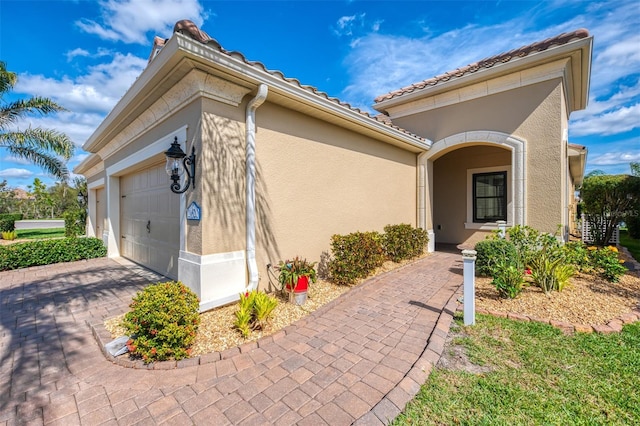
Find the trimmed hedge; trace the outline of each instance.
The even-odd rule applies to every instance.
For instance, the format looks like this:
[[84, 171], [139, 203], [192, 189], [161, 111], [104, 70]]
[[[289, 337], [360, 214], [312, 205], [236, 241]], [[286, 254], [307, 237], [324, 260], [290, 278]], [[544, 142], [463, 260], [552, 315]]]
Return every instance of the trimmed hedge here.
[[23, 219], [23, 214], [5, 213], [0, 214], [0, 232], [11, 232], [15, 230], [15, 221]]
[[384, 249], [387, 257], [394, 262], [399, 262], [403, 260], [410, 259], [419, 256], [424, 253], [425, 248], [428, 242], [428, 234], [424, 229], [418, 228], [414, 228], [408, 224], [401, 224], [397, 225], [388, 225], [383, 228], [385, 232], [382, 240]]
[[107, 250], [101, 239], [90, 237], [92, 238], [72, 238], [41, 240], [22, 243], [18, 243], [6, 246], [0, 246], [0, 271], [66, 262], [102, 257], [106, 256]]
[[428, 240], [428, 235], [423, 229], [415, 228], [407, 224], [389, 225], [384, 227], [385, 233], [381, 234], [377, 232], [357, 232], [346, 235], [333, 235], [331, 239], [332, 257], [328, 265], [330, 277], [335, 283], [346, 285], [354, 284], [357, 280], [368, 276], [388, 259], [397, 262], [416, 257], [423, 254]]
[[338, 284], [347, 285], [355, 283], [358, 279], [367, 277], [371, 272], [384, 263], [385, 257], [381, 234], [377, 232], [358, 232], [345, 235], [333, 235], [331, 238], [331, 243], [333, 258], [329, 263], [329, 269], [332, 280]]

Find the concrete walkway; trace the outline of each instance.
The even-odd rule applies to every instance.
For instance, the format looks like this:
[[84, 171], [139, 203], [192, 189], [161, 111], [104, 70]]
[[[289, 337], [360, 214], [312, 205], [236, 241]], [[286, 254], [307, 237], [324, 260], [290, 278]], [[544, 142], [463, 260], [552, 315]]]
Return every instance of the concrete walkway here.
[[165, 371], [124, 368], [106, 360], [88, 326], [126, 311], [132, 296], [147, 283], [157, 281], [159, 276], [132, 264], [104, 258], [0, 273], [0, 425], [29, 424], [93, 425], [166, 424], [247, 424], [305, 424], [314, 425], [383, 424], [394, 418], [417, 392], [441, 354], [454, 310], [456, 293], [462, 282], [461, 255], [438, 252], [411, 265], [372, 279], [279, 333], [237, 350], [225, 351], [217, 361]]

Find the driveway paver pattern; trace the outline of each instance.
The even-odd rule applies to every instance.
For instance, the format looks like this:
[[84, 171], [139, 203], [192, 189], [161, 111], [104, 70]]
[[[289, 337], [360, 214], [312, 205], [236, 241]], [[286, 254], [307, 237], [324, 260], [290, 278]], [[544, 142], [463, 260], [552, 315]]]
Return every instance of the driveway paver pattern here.
[[437, 252], [410, 265], [373, 278], [282, 331], [255, 343], [216, 354], [216, 361], [207, 363], [204, 356], [199, 364], [171, 370], [125, 368], [106, 360], [92, 334], [90, 325], [100, 325], [103, 320], [126, 312], [133, 295], [150, 282], [161, 281], [163, 277], [124, 260], [98, 259], [4, 272], [0, 272], [0, 424], [90, 425], [169, 424], [316, 425], [383, 424], [395, 417], [417, 392], [441, 354], [462, 280], [462, 262], [459, 254]]

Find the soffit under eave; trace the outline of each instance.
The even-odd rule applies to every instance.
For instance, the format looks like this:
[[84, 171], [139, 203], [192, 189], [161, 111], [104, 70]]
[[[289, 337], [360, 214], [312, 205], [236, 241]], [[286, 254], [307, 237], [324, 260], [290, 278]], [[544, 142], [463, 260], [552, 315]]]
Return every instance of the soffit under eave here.
[[581, 185], [584, 177], [584, 173], [586, 165], [586, 159], [588, 151], [586, 148], [578, 149], [574, 148], [569, 145], [568, 152], [569, 170], [575, 185], [577, 186]]

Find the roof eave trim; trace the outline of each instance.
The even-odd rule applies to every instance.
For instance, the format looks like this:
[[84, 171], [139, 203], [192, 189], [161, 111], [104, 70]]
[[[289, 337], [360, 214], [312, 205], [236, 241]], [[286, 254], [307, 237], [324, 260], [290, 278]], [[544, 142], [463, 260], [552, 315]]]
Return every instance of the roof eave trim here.
[[412, 136], [387, 125], [363, 114], [340, 105], [330, 100], [288, 82], [266, 71], [261, 70], [250, 64], [212, 48], [202, 49], [205, 45], [182, 34], [176, 33], [177, 43], [181, 50], [186, 52], [194, 59], [214, 61], [206, 65], [212, 65], [224, 72], [231, 73], [234, 77], [242, 79], [256, 86], [262, 83], [269, 85], [269, 93], [274, 92], [307, 105], [320, 108], [325, 112], [359, 125], [396, 140], [421, 151], [430, 150], [429, 140], [422, 141], [416, 136]]
[[593, 37], [592, 36], [573, 41], [566, 44], [521, 58], [514, 59], [508, 62], [497, 64], [490, 68], [485, 68], [476, 72], [458, 77], [410, 92], [392, 97], [374, 104], [373, 108], [382, 113], [395, 106], [410, 102], [414, 100], [474, 84], [480, 81], [487, 80], [498, 74], [508, 74], [515, 71], [519, 68], [525, 68], [537, 62], [548, 61], [565, 57], [570, 58], [572, 52], [588, 49], [589, 54], [588, 58], [581, 58], [582, 62], [581, 69], [585, 75], [580, 76], [582, 93], [580, 99], [580, 109], [585, 109], [588, 96]]

